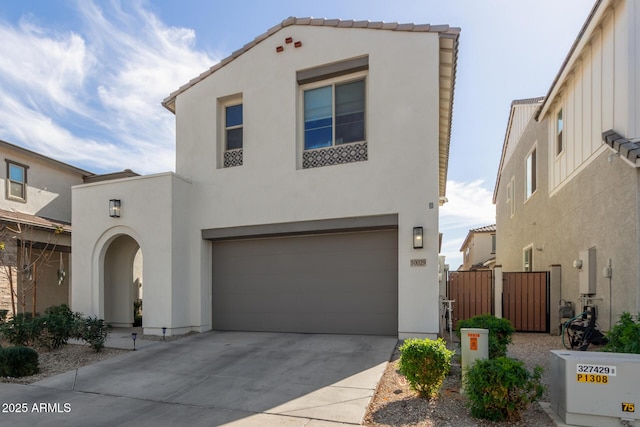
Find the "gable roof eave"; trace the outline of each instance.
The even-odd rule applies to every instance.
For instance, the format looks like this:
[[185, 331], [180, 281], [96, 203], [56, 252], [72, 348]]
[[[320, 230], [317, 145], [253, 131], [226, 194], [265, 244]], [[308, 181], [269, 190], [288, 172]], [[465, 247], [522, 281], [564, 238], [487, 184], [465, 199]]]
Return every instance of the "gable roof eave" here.
[[426, 32], [436, 33], [442, 36], [446, 36], [455, 39], [455, 57], [457, 57], [457, 39], [460, 32], [460, 28], [443, 25], [417, 24], [408, 23], [404, 24], [379, 22], [316, 18], [307, 17], [303, 18], [289, 17], [265, 32], [259, 35], [239, 49], [235, 51], [229, 56], [225, 58], [185, 84], [172, 93], [160, 103], [170, 111], [175, 114], [175, 104], [177, 96], [184, 92], [251, 49], [268, 38], [285, 28], [294, 25], [321, 26], [344, 28], [373, 29], [391, 31]]
[[599, 26], [601, 21], [613, 4], [615, 0], [596, 0], [596, 1], [563, 62], [547, 93], [544, 101], [534, 116], [538, 121], [545, 116], [559, 94], [568, 76], [572, 73], [573, 67], [580, 58], [584, 49], [589, 43], [594, 32]]
[[499, 185], [502, 176], [502, 172], [506, 155], [508, 143], [511, 132], [514, 117], [515, 109], [517, 105], [540, 103], [542, 105], [546, 97], [536, 97], [534, 98], [529, 98], [525, 99], [513, 100], [510, 107], [510, 111], [504, 138], [502, 150], [493, 194], [492, 202], [496, 205]]

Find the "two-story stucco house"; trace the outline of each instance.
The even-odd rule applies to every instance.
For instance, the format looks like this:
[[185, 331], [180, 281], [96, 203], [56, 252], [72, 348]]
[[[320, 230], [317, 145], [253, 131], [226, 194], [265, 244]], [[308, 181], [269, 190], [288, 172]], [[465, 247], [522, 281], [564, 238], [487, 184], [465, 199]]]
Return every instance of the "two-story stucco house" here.
[[0, 199], [0, 310], [7, 310], [11, 316], [15, 312], [32, 312], [34, 299], [33, 290], [35, 285], [35, 312], [41, 312], [48, 306], [69, 303], [71, 274], [70, 267], [71, 237], [70, 232], [71, 210], [71, 186], [83, 183], [85, 178], [94, 174], [4, 141], [0, 141], [0, 155], [4, 161], [4, 173], [0, 174], [1, 187], [4, 194]]
[[469, 230], [469, 231], [460, 249], [463, 257], [463, 263], [458, 270], [466, 271], [479, 270], [487, 270], [492, 268], [495, 261], [496, 239], [496, 225], [493, 224], [485, 226]]
[[[337, 20], [288, 18], [171, 94], [162, 104], [176, 116], [176, 172], [79, 186], [73, 189], [74, 244], [74, 278], [85, 285], [73, 287], [73, 309], [98, 315], [114, 325], [131, 325], [131, 259], [138, 248], [142, 249], [145, 284], [143, 325], [145, 333], [158, 334], [164, 326], [168, 334], [210, 330], [270, 331], [418, 336], [435, 336], [438, 331], [438, 209], [445, 192], [459, 28], [439, 26]], [[120, 206], [117, 216], [107, 214], [110, 199]]]
[[640, 8], [637, 2], [622, 0], [598, 0], [545, 97], [513, 102], [494, 197], [497, 219], [497, 263], [506, 271], [548, 270], [552, 265], [561, 270], [560, 281], [550, 289], [552, 310], [561, 299], [573, 302], [579, 310], [585, 304], [598, 306], [598, 322], [603, 329], [608, 329], [623, 311], [637, 313], [640, 309], [640, 210], [638, 202], [640, 183], [634, 145], [628, 141], [638, 137], [640, 122], [640, 99], [637, 95], [640, 88], [640, 31]]

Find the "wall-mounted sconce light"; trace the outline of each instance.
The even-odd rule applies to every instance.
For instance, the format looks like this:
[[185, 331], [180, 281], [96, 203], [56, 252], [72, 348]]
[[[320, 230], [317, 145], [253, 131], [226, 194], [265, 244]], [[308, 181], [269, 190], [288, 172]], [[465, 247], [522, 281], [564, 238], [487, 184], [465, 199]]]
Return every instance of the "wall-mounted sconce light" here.
[[581, 259], [576, 259], [578, 260], [574, 260], [573, 265], [573, 267], [577, 269], [581, 269], [583, 265], [583, 263]]
[[113, 218], [117, 218], [120, 217], [121, 209], [121, 200], [117, 199], [111, 199], [109, 202], [109, 216]]
[[423, 227], [414, 227], [413, 230], [413, 247], [414, 249], [418, 249], [423, 248]]

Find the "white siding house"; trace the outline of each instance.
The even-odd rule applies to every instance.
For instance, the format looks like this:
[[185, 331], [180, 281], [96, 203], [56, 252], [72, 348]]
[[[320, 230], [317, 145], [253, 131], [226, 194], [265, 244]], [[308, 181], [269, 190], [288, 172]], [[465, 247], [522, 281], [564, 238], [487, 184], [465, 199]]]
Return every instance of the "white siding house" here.
[[[169, 334], [210, 330], [244, 330], [395, 335], [400, 337], [437, 335], [438, 329], [438, 208], [445, 195], [452, 107], [459, 29], [443, 26], [288, 18], [165, 98], [162, 104], [176, 116], [176, 173], [89, 184], [74, 188], [74, 248], [74, 273], [86, 286], [73, 288], [73, 308], [124, 325], [131, 323], [131, 292], [128, 266], [135, 247], [143, 250], [145, 286], [143, 327], [146, 333], [159, 333], [164, 326]], [[107, 216], [109, 199], [121, 200], [121, 215], [116, 218]]]

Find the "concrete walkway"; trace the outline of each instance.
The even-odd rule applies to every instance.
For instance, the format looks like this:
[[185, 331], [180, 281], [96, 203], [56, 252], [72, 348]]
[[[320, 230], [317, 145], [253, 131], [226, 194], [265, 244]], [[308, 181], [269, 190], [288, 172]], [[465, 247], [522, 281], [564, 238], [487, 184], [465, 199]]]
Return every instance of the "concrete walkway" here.
[[[68, 426], [173, 426], [178, 425], [201, 426], [331, 426], [360, 424], [397, 339], [386, 337], [269, 333], [207, 332], [171, 341], [136, 340], [136, 352], [131, 352], [26, 386], [0, 383], [0, 401], [8, 411], [0, 413], [0, 425], [25, 426], [63, 425]], [[134, 347], [129, 332], [112, 335], [110, 346], [117, 342]], [[18, 413], [8, 404], [18, 404], [23, 411]]]

